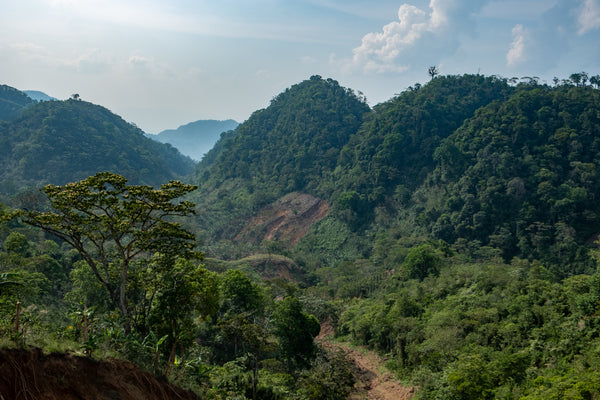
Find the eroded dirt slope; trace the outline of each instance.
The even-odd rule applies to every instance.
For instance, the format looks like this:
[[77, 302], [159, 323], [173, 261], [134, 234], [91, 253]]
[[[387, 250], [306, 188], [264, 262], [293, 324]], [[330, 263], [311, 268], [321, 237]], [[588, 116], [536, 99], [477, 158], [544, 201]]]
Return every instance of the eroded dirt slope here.
[[308, 194], [299, 192], [294, 192], [288, 194], [260, 210], [257, 216], [247, 223], [241, 233], [237, 235], [236, 240], [242, 240], [258, 244], [263, 240], [275, 240], [293, 245], [297, 243], [307, 234], [312, 224], [322, 219], [329, 213], [330, 205], [325, 201]]
[[14, 349], [0, 350], [0, 400], [166, 400], [199, 400], [196, 395], [165, 382], [157, 380], [153, 375], [143, 371], [128, 361], [110, 359], [103, 362], [70, 354], [45, 354], [37, 348], [30, 351]]

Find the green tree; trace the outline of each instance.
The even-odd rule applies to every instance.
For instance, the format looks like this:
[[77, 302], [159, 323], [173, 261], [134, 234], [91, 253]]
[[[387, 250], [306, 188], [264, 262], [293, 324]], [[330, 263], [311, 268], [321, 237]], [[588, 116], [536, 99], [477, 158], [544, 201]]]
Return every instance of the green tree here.
[[439, 70], [437, 66], [430, 66], [428, 69], [428, 74], [430, 77], [432, 79], [439, 74]]
[[205, 318], [217, 313], [219, 301], [216, 274], [210, 272], [202, 266], [195, 266], [192, 261], [179, 259], [168, 269], [161, 271], [150, 270], [146, 275], [156, 275], [153, 287], [145, 298], [151, 299], [148, 321], [148, 327], [159, 337], [167, 336], [165, 350], [170, 349], [167, 364], [167, 376], [170, 365], [174, 362], [175, 352], [178, 345], [188, 348], [196, 336], [194, 316]]
[[493, 397], [491, 373], [485, 367], [485, 361], [478, 355], [466, 357], [458, 361], [454, 370], [448, 373], [447, 379], [454, 398], [459, 399], [489, 399]]
[[307, 365], [313, 357], [315, 353], [315, 345], [313, 340], [320, 333], [320, 325], [317, 319], [313, 316], [302, 311], [302, 306], [299, 300], [295, 297], [288, 296], [277, 304], [273, 316], [274, 332], [279, 340], [279, 347], [282, 354], [288, 361], [290, 367], [294, 362], [298, 365]]
[[25, 235], [12, 231], [8, 236], [4, 242], [4, 248], [6, 252], [10, 253], [14, 253], [20, 256], [25, 257], [30, 256], [30, 245]]
[[73, 247], [90, 267], [95, 277], [105, 288], [112, 302], [125, 320], [124, 329], [129, 333], [133, 319], [129, 286], [131, 269], [137, 266], [144, 267], [143, 259], [151, 259], [163, 266], [172, 265], [177, 257], [188, 258], [201, 257], [200, 253], [192, 251], [195, 244], [194, 235], [169, 219], [174, 216], [185, 216], [194, 212], [193, 204], [188, 201], [174, 202], [180, 197], [194, 190], [195, 186], [184, 184], [178, 181], [171, 181], [157, 189], [142, 185], [127, 185], [127, 179], [117, 174], [102, 172], [81, 181], [60, 186], [48, 185], [43, 189], [49, 200], [53, 211], [26, 211], [22, 213], [24, 221], [62, 239]]
[[262, 313], [263, 305], [263, 295], [260, 287], [252, 283], [250, 279], [240, 270], [229, 270], [223, 274], [220, 284], [223, 302], [222, 307], [222, 311], [227, 314], [231, 314], [248, 313], [252, 314], [257, 313]]
[[410, 250], [404, 262], [403, 266], [408, 278], [422, 280], [426, 277], [431, 274], [437, 275], [439, 273], [440, 263], [440, 258], [436, 253], [432, 246], [427, 244], [423, 244]]
[[298, 381], [299, 391], [309, 400], [318, 400], [322, 399], [333, 400], [343, 400], [348, 399], [350, 394], [354, 390], [355, 379], [354, 372], [356, 367], [351, 359], [341, 350], [329, 352], [320, 352], [319, 356], [312, 362], [311, 369], [303, 371]]

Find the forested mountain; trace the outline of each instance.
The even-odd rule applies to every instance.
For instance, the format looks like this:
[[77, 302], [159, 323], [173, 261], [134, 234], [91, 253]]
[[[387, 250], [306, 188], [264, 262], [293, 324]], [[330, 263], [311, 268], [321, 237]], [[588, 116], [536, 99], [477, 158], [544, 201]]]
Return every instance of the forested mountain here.
[[235, 136], [224, 141], [221, 153], [208, 169], [203, 169], [207, 163], [200, 163], [199, 174], [206, 174], [217, 187], [223, 180], [240, 178], [278, 197], [293, 190], [307, 190], [317, 191], [322, 179], [333, 171], [336, 165], [339, 152], [362, 123], [363, 115], [369, 111], [368, 105], [351, 90], [342, 87], [332, 79], [323, 80], [320, 76], [314, 76], [309, 79], [288, 89], [274, 98], [268, 108], [256, 112], [238, 128]]
[[354, 229], [365, 230], [373, 227], [371, 218], [378, 214], [388, 227], [403, 225], [406, 220], [415, 221], [410, 233], [403, 230], [403, 235], [420, 234], [451, 243], [464, 240], [499, 249], [507, 262], [515, 256], [544, 260], [560, 275], [586, 271], [589, 266], [584, 250], [599, 229], [597, 198], [600, 189], [597, 175], [600, 125], [598, 114], [600, 103], [598, 90], [590, 86], [562, 85], [554, 87], [527, 82], [510, 88], [504, 80], [479, 76], [438, 77], [423, 87], [409, 91], [386, 103], [377, 106], [353, 140], [342, 152], [336, 182], [342, 183], [347, 191], [337, 198], [337, 209], [345, 211], [345, 219]]
[[378, 202], [376, 196], [390, 195], [400, 184], [410, 190], [416, 189], [435, 168], [434, 154], [443, 139], [449, 136], [479, 109], [493, 101], [506, 99], [513, 90], [505, 81], [494, 77], [485, 77], [481, 75], [466, 75], [441, 77], [434, 79], [425, 86], [416, 85], [403, 94], [376, 106], [352, 140], [344, 149], [339, 160], [340, 172], [337, 176], [344, 179], [344, 186], [348, 189], [368, 193], [371, 201]]
[[24, 93], [12, 87], [5, 85], [0, 85], [0, 120], [8, 120], [16, 118], [22, 110], [34, 103], [33, 99], [28, 96]]
[[225, 134], [199, 165], [195, 174], [197, 182], [203, 187], [198, 193], [202, 198], [197, 201], [207, 208], [200, 213], [202, 227], [210, 227], [212, 237], [232, 238], [240, 232], [244, 223], [259, 208], [291, 192], [302, 191], [317, 195], [330, 191], [331, 187], [323, 186], [335, 169], [340, 151], [361, 125], [364, 114], [369, 111], [368, 105], [350, 89], [343, 88], [334, 80], [313, 76], [308, 80], [292, 86], [274, 98], [269, 107], [255, 112], [231, 134]]
[[[528, 81], [513, 86], [505, 79], [475, 75], [437, 77], [424, 86], [418, 85], [370, 110], [352, 91], [342, 88], [334, 81], [315, 77], [292, 87], [275, 98], [269, 107], [256, 113], [229, 136], [223, 138], [199, 166], [196, 175], [207, 216], [220, 215], [221, 221], [227, 221], [227, 230], [212, 232], [212, 239], [232, 239], [242, 227], [229, 218], [242, 218], [288, 193], [301, 190], [333, 204], [333, 212], [325, 222], [336, 231], [343, 225], [366, 245], [360, 256], [372, 255], [372, 232], [401, 231], [403, 236], [428, 237], [452, 244], [461, 239], [498, 249], [507, 261], [516, 256], [536, 258], [554, 264], [568, 260], [577, 265], [572, 272], [583, 271], [589, 266], [584, 250], [600, 227], [595, 199], [599, 196], [598, 167], [598, 90], [590, 86], [567, 84], [552, 87]], [[321, 233], [330, 237], [335, 233], [327, 229]], [[408, 229], [405, 221], [415, 222]]]
[[[327, 156], [315, 143], [330, 143], [318, 137], [326, 120], [315, 118], [310, 100], [325, 87], [337, 87], [336, 83], [315, 77], [289, 89], [218, 144], [197, 171], [199, 217], [206, 229], [200, 236], [209, 255], [232, 259], [259, 251], [282, 252], [302, 266], [307, 276], [305, 305], [323, 319], [331, 320], [338, 336], [376, 349], [389, 357], [389, 366], [400, 376], [420, 387], [418, 398], [482, 399], [594, 398], [600, 395], [597, 369], [600, 364], [600, 332], [597, 281], [600, 183], [600, 90], [573, 78], [551, 86], [526, 78], [519, 83], [496, 77], [468, 75], [436, 77], [424, 86], [417, 85], [368, 111], [349, 90], [337, 90], [337, 104], [358, 100], [354, 119], [339, 111], [324, 114], [357, 123], [346, 125], [346, 136]], [[273, 233], [294, 207], [277, 209], [292, 191], [306, 192], [332, 204], [328, 216], [313, 220], [312, 229], [299, 242], [278, 241]], [[306, 147], [290, 140], [289, 132], [295, 129], [305, 137]], [[264, 240], [257, 246], [247, 235], [248, 230]], [[248, 227], [249, 215], [256, 224], [254, 231]], [[282, 121], [294, 121], [289, 125], [277, 125]]]
[[423, 190], [438, 193], [443, 189], [446, 193], [442, 197], [423, 205], [421, 223], [428, 227], [434, 236], [449, 242], [462, 238], [500, 249], [507, 260], [515, 256], [535, 258], [555, 267], [553, 271], [564, 276], [589, 271], [586, 267], [584, 246], [596, 239], [595, 235], [600, 229], [600, 209], [596, 200], [600, 194], [600, 91], [591, 87], [568, 87], [525, 86], [520, 88], [507, 101], [493, 103], [481, 109], [435, 151], [436, 169]]
[[201, 160], [204, 155], [212, 148], [219, 138], [221, 133], [235, 129], [239, 124], [235, 121], [230, 119], [225, 121], [211, 120], [201, 120], [189, 123], [181, 126], [176, 129], [171, 129], [162, 131], [156, 135], [149, 135], [147, 136], [162, 143], [168, 143], [175, 147], [183, 154], [195, 160]]
[[9, 122], [0, 122], [0, 191], [6, 194], [13, 194], [26, 187], [39, 186], [49, 183], [62, 184], [81, 179], [101, 171], [109, 171], [123, 174], [133, 183], [157, 185], [192, 172], [193, 162], [168, 145], [158, 143], [145, 137], [141, 130], [101, 106], [78, 100], [48, 101], [34, 104], [21, 113], [19, 117]]

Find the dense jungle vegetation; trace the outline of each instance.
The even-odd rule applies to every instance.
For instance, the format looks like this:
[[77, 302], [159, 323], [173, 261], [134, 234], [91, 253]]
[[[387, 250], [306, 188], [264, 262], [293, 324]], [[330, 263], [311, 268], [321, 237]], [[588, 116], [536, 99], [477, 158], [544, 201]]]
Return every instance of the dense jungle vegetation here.
[[[529, 77], [518, 80], [474, 75], [436, 77], [370, 109], [362, 95], [317, 75], [286, 90], [233, 131], [226, 132], [184, 183], [164, 179], [161, 189], [126, 181], [127, 171], [72, 178], [73, 183], [47, 181], [44, 199], [26, 210], [4, 207], [0, 236], [0, 329], [6, 343], [33, 344], [53, 349], [79, 348], [91, 355], [120, 355], [197, 392], [202, 398], [345, 399], [353, 385], [352, 364], [343, 354], [329, 353], [313, 343], [321, 322], [334, 326], [336, 338], [374, 349], [386, 358], [387, 365], [401, 381], [418, 387], [417, 399], [600, 399], [600, 253], [598, 249], [600, 181], [600, 77], [577, 73], [548, 85]], [[304, 192], [328, 202], [332, 209], [298, 242], [263, 235], [251, 243], [240, 240], [240, 233], [258, 212], [290, 192]], [[261, 278], [267, 270], [276, 268], [275, 256], [287, 259], [301, 271], [297, 281]]]

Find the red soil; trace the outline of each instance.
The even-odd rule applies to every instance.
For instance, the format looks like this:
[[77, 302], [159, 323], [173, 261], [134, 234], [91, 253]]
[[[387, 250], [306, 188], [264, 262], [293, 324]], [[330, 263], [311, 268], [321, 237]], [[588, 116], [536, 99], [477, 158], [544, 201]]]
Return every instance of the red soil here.
[[133, 364], [127, 361], [112, 359], [101, 361], [69, 354], [44, 354], [39, 348], [30, 351], [14, 349], [0, 350], [0, 400], [159, 400], [198, 400], [197, 395], [174, 386], [167, 382], [158, 380], [155, 376], [141, 370]]

